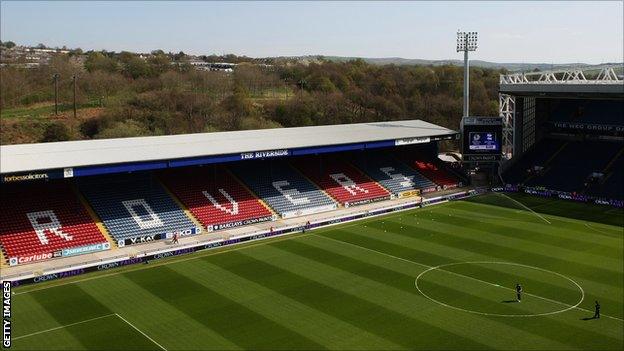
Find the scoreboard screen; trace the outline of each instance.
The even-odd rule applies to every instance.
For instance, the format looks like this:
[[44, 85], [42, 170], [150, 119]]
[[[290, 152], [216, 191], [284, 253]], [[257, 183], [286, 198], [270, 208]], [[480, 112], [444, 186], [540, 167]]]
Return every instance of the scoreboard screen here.
[[502, 119], [499, 117], [466, 117], [462, 119], [461, 129], [462, 133], [462, 152], [465, 162], [492, 162], [500, 160], [502, 149]]
[[469, 132], [469, 150], [473, 151], [478, 150], [493, 150], [495, 151], [500, 149], [500, 144], [496, 137], [496, 134], [492, 132]]

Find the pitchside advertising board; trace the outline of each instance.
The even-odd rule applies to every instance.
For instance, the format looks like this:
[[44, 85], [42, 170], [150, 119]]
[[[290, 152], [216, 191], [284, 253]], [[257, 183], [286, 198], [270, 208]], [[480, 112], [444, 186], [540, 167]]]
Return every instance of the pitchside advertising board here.
[[85, 246], [73, 247], [55, 251], [51, 252], [47, 252], [23, 256], [19, 256], [9, 257], [9, 265], [12, 266], [44, 260], [60, 257], [68, 257], [83, 254], [96, 252], [101, 251], [109, 250], [111, 248], [109, 242], [105, 242], [101, 243], [90, 244]]
[[192, 235], [201, 234], [203, 228], [197, 227], [193, 227], [172, 232], [159, 234], [139, 236], [128, 238], [121, 239], [117, 241], [118, 247], [122, 247], [149, 242], [155, 241], [163, 239], [171, 239], [175, 233], [181, 236], [187, 236]]
[[461, 124], [462, 146], [462, 151], [464, 162], [495, 162], [501, 160], [502, 148], [502, 118], [498, 117], [463, 117]]

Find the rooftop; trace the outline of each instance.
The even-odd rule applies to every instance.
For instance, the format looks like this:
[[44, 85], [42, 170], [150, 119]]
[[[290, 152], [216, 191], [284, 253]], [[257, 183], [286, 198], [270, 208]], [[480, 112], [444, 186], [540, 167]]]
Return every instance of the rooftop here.
[[287, 128], [176, 135], [59, 142], [0, 146], [0, 173], [4, 174], [66, 168], [162, 160], [170, 160], [217, 155], [237, 154], [249, 152], [315, 147], [412, 138], [454, 135], [455, 131], [420, 120], [406, 120], [402, 121]]

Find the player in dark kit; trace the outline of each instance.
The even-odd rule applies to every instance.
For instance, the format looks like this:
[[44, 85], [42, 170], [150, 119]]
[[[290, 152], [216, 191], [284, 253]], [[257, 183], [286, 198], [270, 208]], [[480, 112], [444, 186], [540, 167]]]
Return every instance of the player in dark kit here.
[[598, 301], [595, 301], [595, 314], [593, 318], [598, 319], [600, 318], [600, 307], [601, 307]]
[[518, 282], [515, 289], [517, 294], [517, 302], [521, 302], [521, 296], [523, 289], [522, 287]]

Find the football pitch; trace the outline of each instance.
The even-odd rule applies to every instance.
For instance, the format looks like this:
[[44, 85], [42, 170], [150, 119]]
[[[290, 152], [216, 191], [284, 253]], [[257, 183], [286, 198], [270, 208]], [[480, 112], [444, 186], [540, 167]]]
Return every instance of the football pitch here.
[[[12, 301], [13, 349], [154, 349], [158, 350], [229, 349], [545, 349], [623, 349], [624, 331], [623, 210], [519, 195], [488, 194], [477, 197], [277, 238], [174, 258], [15, 289]], [[525, 288], [521, 302], [517, 302], [514, 288], [517, 282]], [[600, 301], [602, 317], [594, 320], [594, 300]]]

